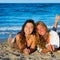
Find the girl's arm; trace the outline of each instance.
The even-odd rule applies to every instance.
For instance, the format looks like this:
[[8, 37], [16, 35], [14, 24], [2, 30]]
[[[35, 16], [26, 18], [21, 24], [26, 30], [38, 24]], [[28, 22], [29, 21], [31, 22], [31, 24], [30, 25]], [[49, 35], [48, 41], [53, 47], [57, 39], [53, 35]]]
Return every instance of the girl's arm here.
[[24, 43], [23, 45], [20, 41], [21, 39], [20, 38], [20, 34], [17, 34], [16, 37], [16, 42], [17, 46], [22, 53], [24, 48], [25, 48]]
[[51, 52], [55, 50], [53, 45], [48, 45], [48, 47], [47, 48], [42, 50], [41, 52], [44, 53]]

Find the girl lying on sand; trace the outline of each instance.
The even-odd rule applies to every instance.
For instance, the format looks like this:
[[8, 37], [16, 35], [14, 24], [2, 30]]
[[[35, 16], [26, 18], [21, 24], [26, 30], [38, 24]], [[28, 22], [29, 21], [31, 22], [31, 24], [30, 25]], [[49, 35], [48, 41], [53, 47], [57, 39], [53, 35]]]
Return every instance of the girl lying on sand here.
[[47, 26], [42, 22], [40, 21], [36, 23], [36, 27], [37, 35], [37, 43], [39, 52], [47, 53], [48, 52], [55, 51], [58, 47], [59, 49], [59, 36], [57, 32], [56, 31], [57, 26], [59, 18], [60, 18], [57, 14], [56, 16], [56, 18], [53, 28], [53, 30], [49, 31], [48, 30]]
[[8, 40], [8, 44], [11, 46], [13, 43], [13, 47], [17, 48], [21, 51], [19, 52], [23, 52], [25, 54], [29, 54], [35, 51], [36, 49], [36, 42], [35, 29], [35, 25], [34, 21], [30, 19], [31, 20], [27, 20], [22, 27], [22, 30], [16, 35], [15, 39], [12, 40], [11, 38], [9, 39]]

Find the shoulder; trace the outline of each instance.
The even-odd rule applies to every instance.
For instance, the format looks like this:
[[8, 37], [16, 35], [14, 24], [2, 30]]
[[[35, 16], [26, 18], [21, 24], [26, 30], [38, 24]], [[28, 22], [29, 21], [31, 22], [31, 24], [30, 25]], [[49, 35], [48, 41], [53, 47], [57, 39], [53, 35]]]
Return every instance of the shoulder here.
[[19, 39], [21, 35], [22, 34], [17, 34], [16, 37], [16, 39]]

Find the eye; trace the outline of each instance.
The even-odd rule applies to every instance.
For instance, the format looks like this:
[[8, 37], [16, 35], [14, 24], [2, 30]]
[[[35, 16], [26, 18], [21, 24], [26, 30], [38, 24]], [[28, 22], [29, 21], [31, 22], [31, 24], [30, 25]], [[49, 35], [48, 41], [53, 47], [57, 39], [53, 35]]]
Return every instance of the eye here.
[[33, 25], [31, 25], [30, 28], [33, 28]]
[[25, 27], [28, 28], [27, 24]]

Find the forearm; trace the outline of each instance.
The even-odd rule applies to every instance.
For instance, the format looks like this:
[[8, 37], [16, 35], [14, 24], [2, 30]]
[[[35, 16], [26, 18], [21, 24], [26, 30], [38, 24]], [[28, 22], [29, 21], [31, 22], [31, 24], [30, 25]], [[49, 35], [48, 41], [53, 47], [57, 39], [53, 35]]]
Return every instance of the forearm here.
[[49, 49], [45, 49], [40, 52], [45, 53], [50, 52], [50, 50]]
[[23, 52], [24, 47], [25, 48], [24, 44], [23, 44], [18, 40], [16, 40], [16, 42], [17, 48], [21, 51], [19, 52]]

